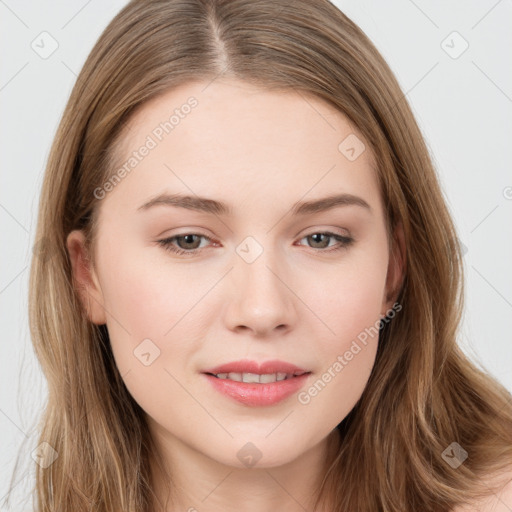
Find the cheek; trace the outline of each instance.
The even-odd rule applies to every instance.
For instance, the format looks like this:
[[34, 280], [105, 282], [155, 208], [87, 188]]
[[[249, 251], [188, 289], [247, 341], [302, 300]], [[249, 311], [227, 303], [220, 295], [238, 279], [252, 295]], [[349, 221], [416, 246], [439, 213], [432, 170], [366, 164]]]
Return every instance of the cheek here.
[[190, 322], [194, 312], [191, 310], [200, 290], [195, 285], [190, 286], [181, 278], [179, 273], [173, 273], [173, 278], [169, 280], [169, 272], [165, 273], [165, 269], [129, 262], [120, 262], [108, 276], [105, 285], [106, 306], [109, 312], [108, 319], [108, 329], [112, 350], [116, 364], [128, 390], [137, 403], [152, 416], [158, 417], [161, 412], [169, 409], [170, 396], [179, 403], [183, 392], [179, 383], [187, 385], [182, 376], [177, 374], [177, 368], [186, 372], [186, 368], [199, 344], [198, 326]]
[[[115, 264], [107, 267], [102, 284], [103, 295], [107, 312], [108, 326], [112, 349], [121, 374], [131, 370], [133, 374], [142, 371], [150, 379], [158, 366], [165, 366], [165, 362], [185, 347], [192, 348], [190, 344], [175, 344], [171, 347], [169, 343], [173, 338], [180, 338], [180, 330], [185, 328], [187, 313], [196, 301], [202, 287], [198, 284], [190, 284], [179, 271], [173, 272], [171, 280], [168, 269], [150, 264], [141, 257], [116, 258]], [[143, 355], [149, 352], [150, 356], [145, 356], [146, 361], [151, 359], [152, 372], [148, 372], [141, 358], [141, 350]]]
[[322, 422], [333, 427], [342, 421], [354, 407], [363, 393], [371, 373], [374, 364], [377, 346], [377, 341], [365, 344], [355, 340], [347, 345], [345, 350], [340, 350], [331, 356], [326, 366], [312, 378], [308, 386], [303, 389], [297, 396], [298, 402], [308, 416], [322, 418]]
[[[170, 377], [179, 371], [182, 375], [177, 378], [183, 383], [183, 374], [187, 379], [193, 372], [194, 354], [198, 352], [215, 318], [215, 313], [205, 306], [212, 295], [208, 294], [219, 278], [212, 272], [207, 275], [190, 269], [187, 265], [167, 265], [163, 262], [156, 262], [132, 249], [133, 256], [116, 258], [115, 265], [106, 266], [102, 283], [108, 320], [108, 329], [114, 358], [121, 375], [126, 375], [125, 382], [132, 395], [142, 404], [150, 403], [152, 407], [164, 405], [160, 400], [170, 392], [180, 393], [180, 385]], [[119, 254], [131, 254], [127, 249]], [[160, 394], [154, 390], [163, 390]]]
[[310, 383], [297, 397], [299, 402], [311, 415], [324, 418], [327, 424], [336, 424], [342, 421], [355, 405], [361, 396], [366, 386], [373, 367], [378, 346], [381, 303], [382, 295], [376, 291], [371, 282], [363, 280], [357, 283], [344, 281], [344, 288], [335, 293], [332, 289], [327, 295], [329, 300], [317, 298], [319, 309], [323, 311], [325, 322], [331, 332], [318, 338], [315, 353], [321, 363]]
[[144, 252], [151, 252], [158, 249], [147, 249], [139, 254], [135, 251], [131, 251], [133, 256], [117, 259], [115, 266], [110, 265], [105, 277], [105, 287], [104, 294], [106, 307], [111, 315], [111, 323], [122, 323], [126, 330], [135, 334], [163, 339], [166, 334], [201, 298], [211, 285], [209, 281], [180, 265], [169, 266], [145, 256]]
[[312, 292], [308, 300], [312, 310], [325, 326], [327, 335], [323, 338], [332, 341], [325, 346], [327, 351], [342, 350], [355, 338], [361, 333], [375, 325], [380, 319], [386, 279], [386, 261], [378, 262], [372, 259], [366, 262], [360, 261], [353, 265], [349, 265], [338, 272], [327, 275], [322, 279], [323, 285], [311, 287]]
[[316, 354], [323, 363], [310, 384], [298, 397], [299, 403], [308, 408], [312, 414], [327, 415], [331, 422], [341, 421], [352, 409], [363, 392], [373, 368], [378, 344], [380, 316], [386, 276], [386, 261], [378, 262], [368, 260], [366, 264], [362, 263], [340, 272], [338, 277], [327, 280], [324, 288], [316, 287], [310, 303], [315, 305], [314, 312], [322, 320], [324, 325], [317, 320], [320, 329], [327, 333], [320, 338], [316, 345]]

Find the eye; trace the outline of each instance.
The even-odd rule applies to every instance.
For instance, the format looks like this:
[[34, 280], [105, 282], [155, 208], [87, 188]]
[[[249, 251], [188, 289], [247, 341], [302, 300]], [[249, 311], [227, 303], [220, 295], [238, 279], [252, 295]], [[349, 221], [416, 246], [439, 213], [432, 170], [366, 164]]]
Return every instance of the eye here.
[[[204, 239], [211, 242], [212, 238], [196, 233], [185, 233], [157, 241], [164, 249], [176, 254], [185, 255], [193, 255], [201, 250], [200, 240]], [[346, 248], [354, 242], [353, 238], [330, 232], [318, 232], [305, 236], [301, 240], [306, 239], [314, 244], [311, 248], [321, 250], [324, 252], [332, 252], [341, 250]], [[333, 239], [337, 240], [339, 244], [333, 246], [328, 243]]]
[[[167, 250], [173, 253], [180, 254], [194, 254], [199, 251], [199, 246], [197, 244], [198, 239], [202, 238], [211, 241], [211, 239], [207, 236], [195, 233], [185, 233], [187, 234], [178, 235], [165, 239], [157, 241], [162, 246]], [[174, 241], [176, 241], [179, 246], [184, 246], [183, 248], [174, 246]]]
[[[324, 252], [338, 251], [346, 248], [351, 245], [354, 241], [354, 239], [350, 237], [337, 234], [338, 233], [326, 232], [317, 232], [306, 236], [300, 240], [308, 240], [308, 242], [312, 242], [313, 244], [312, 248], [317, 249], [324, 249], [328, 247], [333, 247]], [[329, 245], [329, 241], [333, 239], [338, 240], [338, 245], [332, 246]]]

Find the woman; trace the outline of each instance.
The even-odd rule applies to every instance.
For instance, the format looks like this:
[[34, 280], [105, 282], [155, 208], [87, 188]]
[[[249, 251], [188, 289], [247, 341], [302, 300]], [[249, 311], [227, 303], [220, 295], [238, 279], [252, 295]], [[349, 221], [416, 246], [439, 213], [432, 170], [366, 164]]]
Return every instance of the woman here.
[[49, 398], [40, 438], [45, 448], [36, 483], [39, 510], [151, 511], [202, 510], [428, 511], [485, 510], [507, 500], [512, 474], [512, 396], [496, 381], [476, 368], [457, 347], [456, 338], [463, 304], [461, 256], [457, 236], [420, 131], [391, 71], [370, 41], [345, 15], [327, 1], [185, 1], [131, 1], [110, 23], [91, 52], [71, 94], [50, 155], [41, 196], [37, 237], [53, 257], [32, 260], [29, 316], [34, 345], [49, 385]]

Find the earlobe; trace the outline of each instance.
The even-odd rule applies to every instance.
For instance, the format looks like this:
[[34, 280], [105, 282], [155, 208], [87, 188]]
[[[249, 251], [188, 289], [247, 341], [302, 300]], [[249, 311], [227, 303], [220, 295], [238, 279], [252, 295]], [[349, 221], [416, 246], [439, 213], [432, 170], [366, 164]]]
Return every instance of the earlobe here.
[[73, 285], [78, 293], [83, 307], [90, 321], [98, 325], [106, 324], [106, 319], [103, 295], [100, 284], [89, 258], [84, 233], [80, 230], [75, 230], [68, 234], [66, 244], [72, 267], [72, 273]]
[[406, 254], [405, 237], [402, 223], [400, 220], [396, 226], [393, 235], [393, 245], [391, 248], [386, 282], [385, 299], [386, 310], [390, 308], [394, 303], [398, 296], [404, 280], [406, 271]]

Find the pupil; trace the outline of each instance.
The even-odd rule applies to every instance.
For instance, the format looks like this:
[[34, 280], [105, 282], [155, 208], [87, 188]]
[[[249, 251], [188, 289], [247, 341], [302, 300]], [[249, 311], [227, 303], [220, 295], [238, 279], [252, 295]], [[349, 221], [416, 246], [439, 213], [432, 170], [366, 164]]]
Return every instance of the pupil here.
[[184, 235], [182, 238], [185, 240], [185, 244], [193, 244], [193, 237], [197, 236], [198, 235], [189, 234], [188, 235]]
[[322, 245], [320, 238], [325, 236], [325, 235], [321, 233], [319, 233], [311, 235], [311, 239], [312, 238], [314, 243], [320, 243]]

